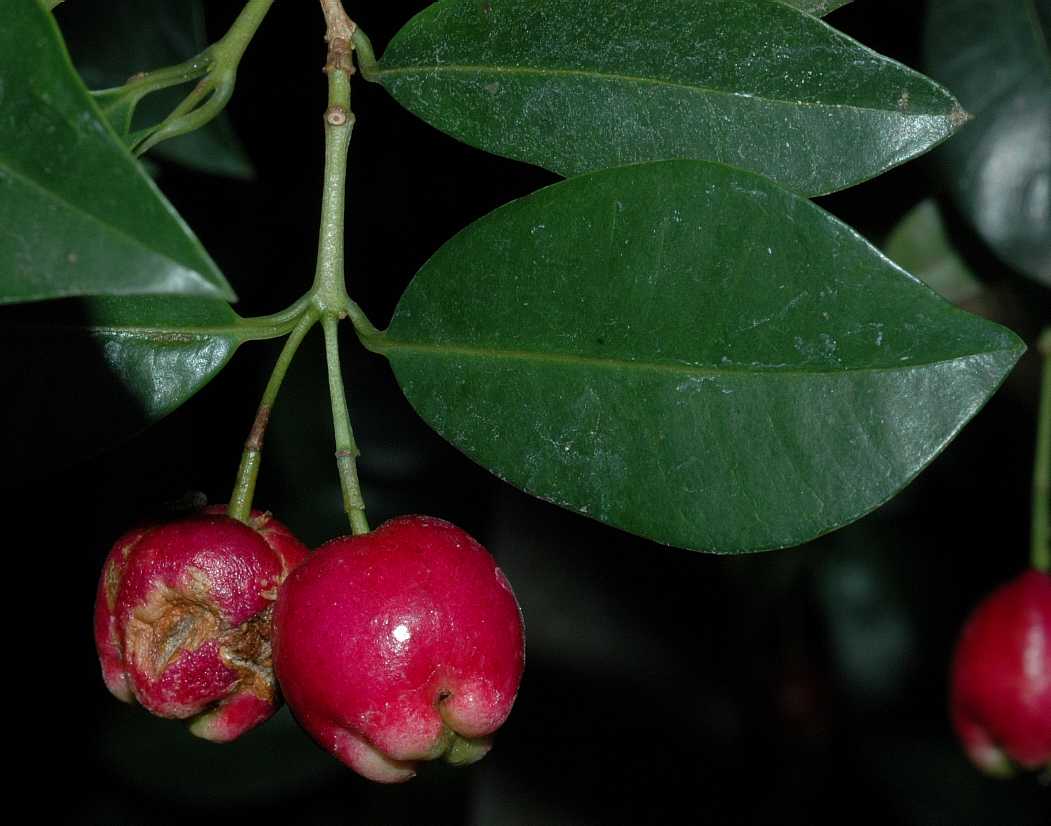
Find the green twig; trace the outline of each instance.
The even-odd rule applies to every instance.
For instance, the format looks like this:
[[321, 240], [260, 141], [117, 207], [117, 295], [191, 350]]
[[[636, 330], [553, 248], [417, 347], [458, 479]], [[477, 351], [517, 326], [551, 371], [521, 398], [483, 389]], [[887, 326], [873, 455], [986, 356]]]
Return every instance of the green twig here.
[[[181, 66], [202, 66], [207, 73], [174, 110], [135, 147], [135, 154], [141, 155], [161, 142], [197, 129], [214, 119], [225, 107], [233, 93], [238, 66], [244, 53], [274, 0], [249, 0], [225, 35], [196, 58]], [[177, 67], [172, 67], [142, 76], [152, 83]], [[134, 90], [141, 95], [153, 90], [135, 86]], [[193, 75], [173, 82], [183, 82], [199, 75]], [[142, 79], [133, 78], [133, 82], [141, 83]]]
[[1038, 349], [1042, 357], [1040, 400], [1038, 406], [1037, 434], [1033, 481], [1031, 547], [1031, 563], [1033, 568], [1046, 573], [1051, 571], [1051, 327], [1043, 331], [1038, 343]]
[[204, 51], [183, 63], [162, 67], [146, 72], [141, 72], [130, 77], [120, 89], [122, 98], [130, 98], [136, 103], [147, 94], [169, 87], [182, 84], [206, 75], [215, 61], [210, 48]]
[[228, 515], [245, 523], [250, 519], [255, 488], [262, 456], [263, 441], [271, 413], [287, 371], [304, 337], [319, 319], [314, 308], [307, 308], [301, 315], [298, 322], [291, 332], [278, 358], [260, 402], [254, 422], [244, 448], [232, 495], [227, 510]]
[[313, 291], [315, 304], [322, 313], [331, 313], [341, 318], [346, 316], [349, 303], [344, 274], [344, 224], [347, 156], [355, 118], [350, 108], [350, 85], [348, 72], [337, 66], [342, 58], [332, 56], [333, 48], [330, 40], [330, 57], [327, 69], [329, 80], [329, 100], [324, 116], [325, 136], [325, 162], [317, 263]]
[[328, 101], [324, 116], [325, 138], [325, 170], [317, 264], [314, 284], [311, 294], [323, 326], [338, 470], [344, 507], [354, 534], [366, 533], [369, 529], [356, 466], [359, 451], [353, 436], [340, 365], [338, 323], [349, 314], [351, 303], [347, 292], [344, 265], [344, 224], [347, 158], [354, 122], [350, 96], [350, 78], [354, 71], [351, 55], [355, 25], [346, 15], [339, 0], [320, 0], [326, 21]]

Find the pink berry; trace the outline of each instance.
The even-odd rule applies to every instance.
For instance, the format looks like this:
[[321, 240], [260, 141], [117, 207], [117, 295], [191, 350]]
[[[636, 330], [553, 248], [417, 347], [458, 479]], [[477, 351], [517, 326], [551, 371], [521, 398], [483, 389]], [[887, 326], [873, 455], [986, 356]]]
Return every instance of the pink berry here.
[[980, 768], [993, 775], [1009, 775], [1013, 763], [1030, 770], [1051, 764], [1051, 575], [1031, 570], [997, 589], [982, 602], [968, 620], [957, 648], [952, 672], [951, 709], [953, 724], [969, 757]]
[[489, 751], [492, 733], [506, 720], [515, 699], [524, 664], [524, 635], [520, 609], [510, 586], [488, 551], [461, 529], [435, 518], [408, 516], [391, 520], [368, 534], [331, 540], [291, 574], [280, 590], [274, 617], [274, 663], [281, 690], [299, 722], [324, 748], [361, 775], [379, 782], [401, 782], [414, 776], [415, 762], [443, 757], [454, 765], [475, 762]]
[[271, 614], [278, 587], [292, 569], [307, 557], [308, 551], [284, 526], [265, 513], [253, 512], [250, 526], [226, 516], [221, 505], [177, 521], [134, 529], [119, 539], [105, 561], [96, 599], [94, 630], [104, 680], [111, 693], [125, 702], [137, 702], [157, 716], [182, 719], [193, 718], [191, 732], [218, 743], [231, 740], [268, 718], [278, 706], [271, 657]]

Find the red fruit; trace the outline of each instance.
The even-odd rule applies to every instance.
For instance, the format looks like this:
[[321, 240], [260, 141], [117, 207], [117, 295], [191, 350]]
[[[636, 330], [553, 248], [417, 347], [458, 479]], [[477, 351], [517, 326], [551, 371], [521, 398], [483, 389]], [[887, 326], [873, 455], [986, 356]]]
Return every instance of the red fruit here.
[[96, 597], [94, 629], [105, 685], [120, 700], [139, 703], [156, 715], [178, 719], [195, 718], [190, 730], [198, 736], [218, 742], [230, 741], [270, 716], [278, 707], [270, 651], [270, 619], [277, 590], [291, 569], [307, 557], [308, 551], [284, 526], [265, 513], [253, 512], [250, 526], [226, 516], [221, 505], [177, 521], [132, 530], [116, 541], [105, 562]]
[[521, 613], [509, 583], [486, 550], [468, 534], [445, 521], [416, 515], [393, 519], [368, 534], [331, 540], [291, 574], [280, 590], [274, 616], [274, 663], [281, 690], [300, 723], [324, 748], [360, 774], [378, 782], [400, 782], [413, 777], [415, 762], [443, 757], [454, 765], [478, 761], [490, 749], [491, 736], [507, 717], [513, 704], [524, 665], [524, 638]]
[[1051, 764], [1051, 575], [1031, 569], [1018, 578], [998, 588], [980, 604], [965, 626], [956, 651], [952, 673], [951, 708], [953, 724], [970, 758], [981, 769], [997, 776], [1011, 773], [1012, 762], [1030, 770]]

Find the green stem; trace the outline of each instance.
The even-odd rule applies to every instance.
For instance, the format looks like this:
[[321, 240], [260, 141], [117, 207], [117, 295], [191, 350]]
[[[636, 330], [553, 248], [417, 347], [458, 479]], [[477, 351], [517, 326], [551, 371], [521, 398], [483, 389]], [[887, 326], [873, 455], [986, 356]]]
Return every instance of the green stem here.
[[348, 315], [353, 326], [358, 335], [360, 340], [364, 341], [369, 340], [381, 335], [381, 331], [374, 326], [357, 303], [351, 300], [348, 305]]
[[236, 67], [266, 15], [275, 0], [248, 0], [241, 12], [225, 35], [214, 47], [216, 54], [217, 62]]
[[354, 439], [345, 393], [339, 356], [338, 322], [349, 314], [351, 303], [347, 292], [344, 265], [344, 224], [347, 156], [355, 118], [351, 109], [352, 39], [356, 27], [346, 15], [339, 0], [320, 0], [326, 21], [328, 58], [325, 70], [328, 76], [328, 104], [324, 115], [325, 135], [325, 164], [317, 264], [314, 284], [311, 292], [313, 303], [321, 317], [324, 334], [337, 463], [344, 507], [354, 535], [367, 533], [369, 529], [356, 466], [359, 451]]
[[254, 422], [244, 448], [232, 495], [228, 507], [228, 515], [245, 523], [249, 523], [256, 484], [261, 461], [263, 441], [271, 413], [287, 371], [304, 337], [319, 319], [317, 313], [312, 308], [304, 312], [287, 339], [275, 365], [261, 399]]
[[[191, 63], [206, 61], [207, 74], [153, 132], [134, 148], [137, 155], [141, 155], [161, 142], [199, 128], [217, 116], [225, 107], [233, 93], [238, 66], [244, 53], [275, 0], [249, 0], [225, 35]], [[156, 76], [167, 70], [158, 70]]]
[[142, 72], [132, 76], [120, 89], [124, 90], [121, 97], [131, 96], [137, 101], [147, 94], [169, 87], [186, 83], [207, 74], [214, 61], [210, 48], [182, 63], [163, 67], [147, 72]]
[[356, 28], [352, 38], [353, 47], [357, 57], [357, 63], [364, 78], [370, 82], [374, 80], [379, 68], [371, 42], [367, 36], [360, 28]]
[[294, 325], [304, 313], [305, 309], [312, 304], [312, 294], [306, 293], [286, 308], [271, 315], [246, 317], [241, 318], [241, 324], [257, 327], [280, 328], [287, 327], [285, 333], [289, 332]]
[[331, 58], [328, 70], [329, 84], [329, 98], [324, 117], [325, 129], [325, 162], [318, 253], [313, 293], [315, 304], [322, 313], [331, 313], [340, 318], [347, 316], [349, 302], [344, 275], [344, 224], [347, 156], [355, 118], [350, 108], [350, 85], [348, 72], [334, 67]]
[[1031, 564], [1034, 569], [1047, 573], [1051, 570], [1051, 328], [1046, 328], [1041, 335], [1037, 345], [1042, 357], [1041, 387], [1038, 408], [1037, 436], [1033, 480], [1031, 551]]
[[357, 472], [356, 460], [360, 453], [354, 438], [344, 391], [340, 364], [337, 319], [331, 315], [325, 315], [322, 320], [326, 350], [326, 356], [336, 448], [336, 457], [341, 487], [344, 510], [347, 514], [354, 535], [369, 533], [369, 527]]

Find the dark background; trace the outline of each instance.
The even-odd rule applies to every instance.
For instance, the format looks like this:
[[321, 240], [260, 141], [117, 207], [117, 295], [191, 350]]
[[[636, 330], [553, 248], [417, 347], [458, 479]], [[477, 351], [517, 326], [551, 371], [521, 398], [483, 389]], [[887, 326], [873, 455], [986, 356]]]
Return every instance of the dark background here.
[[[197, 741], [179, 723], [155, 719], [110, 697], [100, 679], [90, 627], [96, 579], [109, 544], [131, 523], [192, 491], [226, 502], [254, 410], [278, 349], [274, 343], [246, 344], [219, 378], [175, 414], [117, 449], [72, 468], [42, 468], [42, 479], [11, 478], [4, 499], [10, 531], [11, 619], [32, 652], [18, 662], [11, 745], [27, 747], [26, 767], [48, 792], [34, 799], [45, 820], [84, 824], [264, 823], [329, 824], [770, 823], [1047, 824], [1049, 794], [1033, 777], [988, 781], [968, 764], [953, 739], [946, 712], [947, 672], [954, 636], [978, 598], [1026, 566], [1037, 366], [1031, 354], [957, 440], [900, 497], [861, 522], [796, 550], [725, 559], [657, 546], [528, 497], [472, 464], [428, 429], [405, 403], [384, 361], [351, 342], [348, 327], [344, 359], [366, 499], [373, 525], [398, 513], [423, 512], [454, 520], [490, 548], [516, 588], [528, 626], [528, 664], [516, 707], [488, 758], [468, 770], [429, 765], [407, 786], [383, 787], [365, 782], [315, 747], [285, 712], [231, 746]], [[243, 61], [229, 115], [259, 175], [249, 182], [212, 177], [158, 161], [158, 182], [233, 283], [244, 315], [274, 312], [298, 297], [312, 281], [322, 164], [323, 24], [316, 2], [278, 1]], [[398, 107], [382, 90], [357, 79], [352, 102], [358, 119], [350, 155], [347, 260], [351, 294], [381, 327], [413, 273], [451, 234], [498, 205], [556, 180], [546, 172], [459, 145]], [[312, 334], [290, 373], [272, 421], [257, 498], [310, 545], [344, 532], [319, 334]], [[913, 203], [938, 186], [926, 158], [820, 202], [876, 242]], [[857, 1], [828, 20], [877, 50], [918, 67], [923, 3]], [[960, 240], [989, 285], [978, 308], [1032, 340], [1047, 294], [1002, 268], [957, 226]], [[425, 2], [348, 3], [380, 54], [389, 37]], [[241, 4], [212, 0], [207, 5], [211, 36], [223, 33]], [[85, 6], [102, 15], [105, 3], [67, 0]]]

